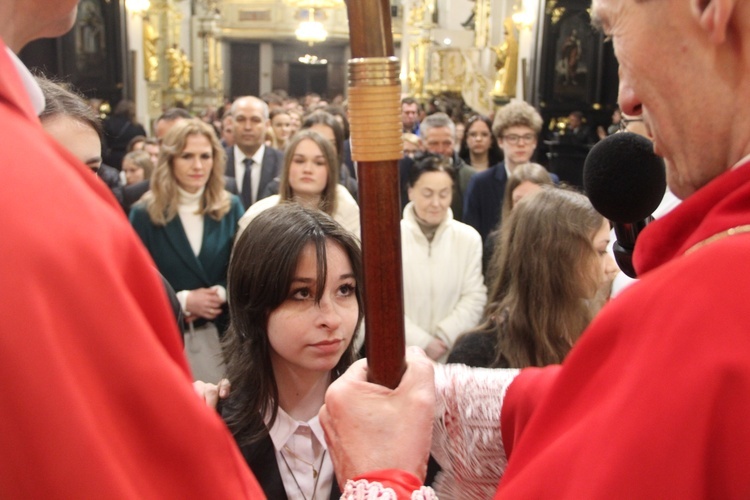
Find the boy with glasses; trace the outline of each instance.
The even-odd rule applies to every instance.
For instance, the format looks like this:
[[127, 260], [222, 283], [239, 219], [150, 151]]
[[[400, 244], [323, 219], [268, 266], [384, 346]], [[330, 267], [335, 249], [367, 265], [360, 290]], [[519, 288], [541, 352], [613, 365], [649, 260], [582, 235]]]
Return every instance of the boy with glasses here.
[[542, 118], [533, 106], [525, 102], [513, 102], [500, 109], [496, 115], [493, 125], [493, 131], [504, 154], [504, 161], [472, 177], [467, 188], [464, 200], [464, 222], [475, 228], [485, 241], [499, 223], [506, 181], [516, 166], [529, 162], [537, 146], [537, 138], [542, 126]]

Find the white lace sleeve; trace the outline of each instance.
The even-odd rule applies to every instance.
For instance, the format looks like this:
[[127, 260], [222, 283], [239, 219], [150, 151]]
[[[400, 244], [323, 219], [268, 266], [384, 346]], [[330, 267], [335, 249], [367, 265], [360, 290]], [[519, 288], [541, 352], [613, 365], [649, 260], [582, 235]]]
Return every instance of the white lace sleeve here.
[[[383, 487], [382, 483], [363, 480], [354, 481], [350, 479], [346, 483], [345, 488], [340, 498], [342, 500], [399, 500], [394, 489]], [[438, 500], [432, 488], [423, 486], [419, 490], [413, 491], [409, 500]]]
[[442, 469], [432, 486], [440, 499], [469, 499], [492, 498], [507, 464], [507, 459], [502, 441], [500, 423], [502, 405], [507, 389], [520, 371], [516, 369], [493, 369], [471, 368], [464, 365], [450, 364], [435, 366], [436, 405], [432, 447], [431, 453]]

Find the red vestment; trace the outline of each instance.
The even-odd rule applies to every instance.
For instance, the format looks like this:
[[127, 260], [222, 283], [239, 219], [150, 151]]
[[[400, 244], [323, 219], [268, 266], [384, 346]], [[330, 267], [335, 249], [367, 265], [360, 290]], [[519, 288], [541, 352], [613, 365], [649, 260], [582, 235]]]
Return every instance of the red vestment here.
[[16, 70], [0, 40], [0, 146], [2, 177], [0, 184], [0, 283], [0, 317], [6, 326], [0, 337], [0, 378], [4, 385], [0, 407], [0, 498], [259, 498], [263, 496], [220, 418], [195, 395], [177, 331], [163, 288], [152, 262], [108, 188], [83, 165], [50, 138], [41, 127]]
[[[750, 498], [750, 330], [750, 317], [746, 308], [750, 298], [750, 182], [750, 160], [744, 165], [724, 173], [687, 199], [672, 212], [649, 226], [640, 236], [634, 258], [642, 279], [609, 303], [586, 330], [562, 366], [523, 370], [508, 388], [501, 414], [501, 430], [509, 462], [495, 498], [503, 498], [624, 498]], [[400, 498], [409, 498], [416, 478], [381, 471], [377, 477], [360, 476], [393, 488]]]
[[[635, 265], [642, 279], [609, 303], [586, 330], [561, 369], [551, 368], [553, 381], [530, 418], [516, 421], [504, 409], [524, 404], [524, 372], [510, 386], [504, 404], [502, 427], [506, 450], [513, 449], [496, 498], [750, 498], [750, 358], [750, 317], [747, 313], [750, 290], [750, 233], [728, 235], [724, 231], [750, 224], [750, 163], [719, 176], [641, 234], [636, 248]], [[717, 234], [714, 241], [689, 250]]]

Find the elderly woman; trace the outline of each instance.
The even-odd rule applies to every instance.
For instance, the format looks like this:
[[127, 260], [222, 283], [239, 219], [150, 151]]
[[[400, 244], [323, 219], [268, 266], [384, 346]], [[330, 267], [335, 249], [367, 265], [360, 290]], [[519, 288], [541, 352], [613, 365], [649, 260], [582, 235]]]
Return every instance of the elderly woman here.
[[220, 366], [218, 336], [225, 328], [228, 322], [226, 303], [226, 275], [237, 224], [244, 211], [240, 199], [224, 190], [224, 152], [211, 126], [197, 120], [185, 120], [173, 126], [164, 138], [159, 161], [152, 176], [151, 189], [131, 211], [129, 219], [153, 258], [159, 270], [175, 288], [189, 328], [186, 338], [186, 351], [196, 379], [218, 381], [222, 374]]
[[405, 206], [401, 228], [404, 281], [405, 331], [407, 345], [421, 346], [433, 360], [444, 361], [456, 338], [463, 332], [475, 327], [480, 320], [486, 301], [486, 291], [481, 270], [482, 248], [481, 236], [473, 228], [454, 219], [451, 209], [454, 179], [454, 170], [449, 160], [434, 154], [426, 154], [412, 164], [408, 179], [408, 195], [410, 202]]

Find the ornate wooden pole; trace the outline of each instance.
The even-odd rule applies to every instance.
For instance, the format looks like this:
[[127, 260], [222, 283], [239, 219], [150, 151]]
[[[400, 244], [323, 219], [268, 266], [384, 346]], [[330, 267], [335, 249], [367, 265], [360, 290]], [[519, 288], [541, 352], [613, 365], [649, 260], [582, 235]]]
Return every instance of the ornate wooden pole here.
[[400, 65], [394, 55], [391, 27], [390, 6], [388, 0], [347, 0], [351, 50], [353, 58], [349, 63], [349, 118], [351, 127], [352, 157], [357, 160], [364, 274], [365, 320], [369, 380], [393, 389], [397, 386], [405, 368], [404, 316], [401, 259], [399, 180], [398, 161], [402, 156], [400, 109]]

